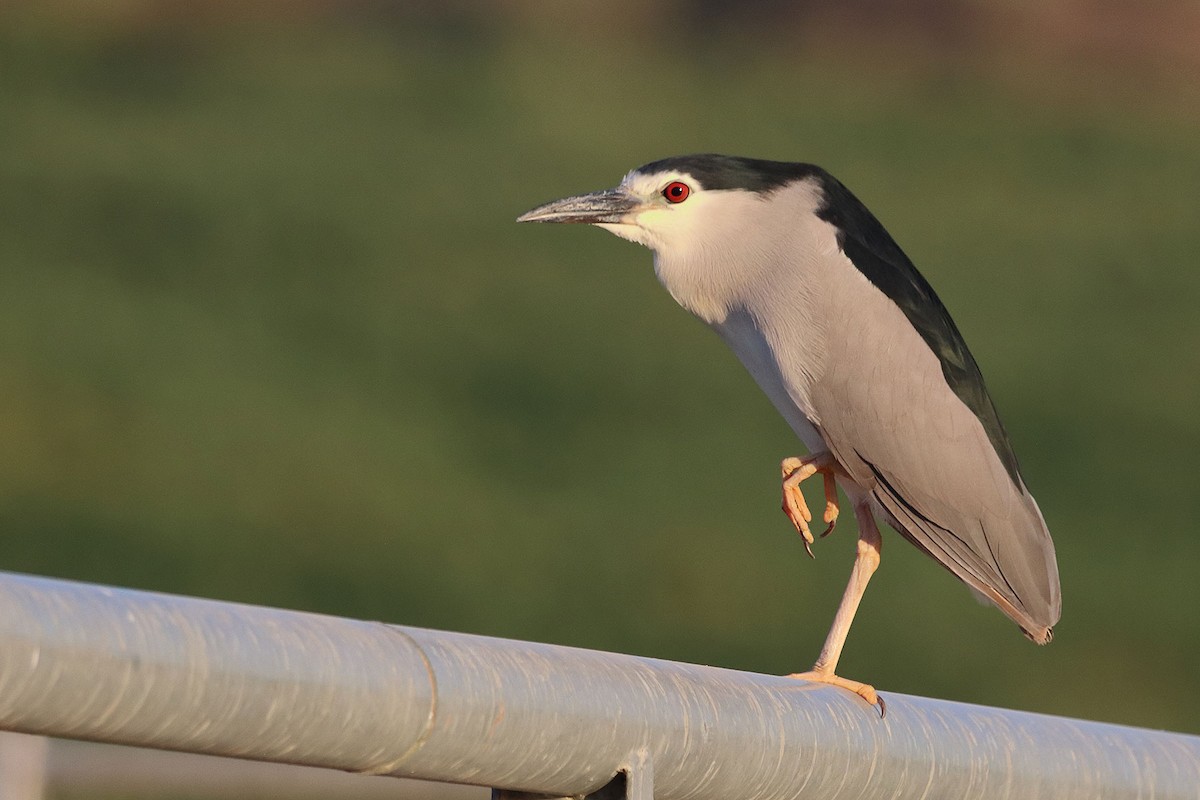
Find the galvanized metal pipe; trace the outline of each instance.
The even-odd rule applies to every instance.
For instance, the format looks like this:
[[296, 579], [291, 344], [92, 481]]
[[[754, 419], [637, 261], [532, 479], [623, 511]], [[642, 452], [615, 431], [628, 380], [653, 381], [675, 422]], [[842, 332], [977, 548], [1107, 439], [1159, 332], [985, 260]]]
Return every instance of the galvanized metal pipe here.
[[663, 800], [773, 800], [829, 798], [985, 797], [990, 798], [1200, 798], [1200, 737], [964, 705], [888, 692], [887, 719], [847, 692], [793, 680], [630, 656], [420, 629], [0, 573], [0, 729], [520, 790], [565, 796], [592, 793], [626, 769], [630, 796]]

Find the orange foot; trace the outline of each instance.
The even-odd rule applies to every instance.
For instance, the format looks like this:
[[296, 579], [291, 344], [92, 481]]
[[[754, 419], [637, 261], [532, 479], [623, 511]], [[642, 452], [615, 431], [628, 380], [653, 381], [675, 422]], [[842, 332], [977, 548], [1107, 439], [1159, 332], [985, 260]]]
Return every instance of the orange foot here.
[[872, 705], [879, 708], [881, 719], [886, 715], [886, 703], [873, 687], [867, 684], [843, 678], [832, 673], [814, 670], [791, 674], [787, 677], [813, 682], [824, 683], [846, 689], [858, 695]]
[[810, 557], [814, 557], [811, 545], [815, 541], [807, 523], [813, 519], [800, 488], [801, 482], [818, 473], [823, 474], [826, 503], [823, 519], [828, 526], [821, 536], [826, 536], [834, 530], [839, 512], [835, 475], [836, 463], [830, 453], [825, 453], [803, 459], [793, 457], [784, 459], [781, 463], [782, 478], [783, 510], [803, 538], [806, 551]]

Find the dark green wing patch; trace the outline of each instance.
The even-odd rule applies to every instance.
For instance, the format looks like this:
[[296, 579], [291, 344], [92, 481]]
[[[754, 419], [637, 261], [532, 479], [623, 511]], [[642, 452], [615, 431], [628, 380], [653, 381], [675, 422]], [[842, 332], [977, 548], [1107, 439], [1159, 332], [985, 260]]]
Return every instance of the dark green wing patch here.
[[939, 360], [947, 384], [981, 422], [993, 447], [1019, 491], [1023, 491], [1016, 457], [976, 362], [951, 317], [931, 287], [875, 217], [844, 185], [822, 170], [816, 176], [824, 194], [824, 204], [817, 215], [837, 228], [839, 246], [859, 271], [899, 307]]

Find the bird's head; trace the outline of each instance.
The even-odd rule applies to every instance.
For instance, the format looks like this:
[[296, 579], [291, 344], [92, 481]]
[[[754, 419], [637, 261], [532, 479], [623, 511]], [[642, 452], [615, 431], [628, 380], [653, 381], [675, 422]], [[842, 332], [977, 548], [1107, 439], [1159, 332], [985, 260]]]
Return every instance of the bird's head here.
[[659, 253], [695, 246], [750, 229], [765, 200], [779, 188], [812, 173], [812, 166], [712, 154], [670, 157], [650, 163], [629, 172], [617, 187], [553, 201], [532, 210], [518, 218], [518, 222], [584, 223], [597, 225], [621, 237], [644, 245]]

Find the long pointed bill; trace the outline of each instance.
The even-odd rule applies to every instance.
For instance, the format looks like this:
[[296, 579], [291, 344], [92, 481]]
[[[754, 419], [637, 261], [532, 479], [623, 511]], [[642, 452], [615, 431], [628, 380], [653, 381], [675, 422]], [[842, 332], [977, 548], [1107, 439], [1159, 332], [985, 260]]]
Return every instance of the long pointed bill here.
[[516, 222], [572, 223], [607, 223], [618, 224], [626, 221], [626, 216], [641, 205], [640, 201], [619, 189], [610, 189], [550, 202], [519, 216]]

